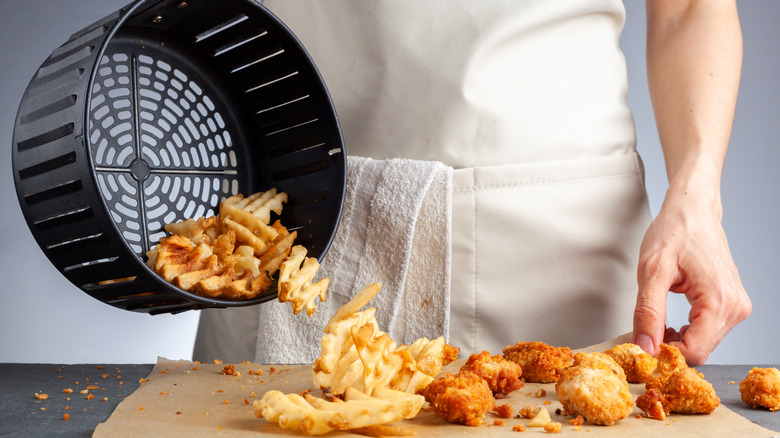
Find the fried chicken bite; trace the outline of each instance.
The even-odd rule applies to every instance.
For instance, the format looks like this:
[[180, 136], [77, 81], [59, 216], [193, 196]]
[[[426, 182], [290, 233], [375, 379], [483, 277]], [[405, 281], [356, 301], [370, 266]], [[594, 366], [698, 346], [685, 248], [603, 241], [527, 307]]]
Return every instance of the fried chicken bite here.
[[549, 383], [556, 382], [560, 376], [563, 369], [569, 366], [573, 363], [573, 352], [567, 347], [554, 347], [542, 342], [533, 341], [535, 342], [519, 342], [513, 346], [507, 346], [503, 351], [503, 357], [507, 360], [517, 363], [522, 369], [522, 376], [527, 382], [542, 383]]
[[711, 384], [704, 379], [702, 374], [687, 366], [680, 350], [673, 346], [662, 344], [661, 351], [658, 356], [658, 365], [655, 371], [645, 384], [646, 393], [638, 397], [636, 403], [639, 408], [643, 410], [648, 417], [663, 420], [669, 413], [696, 414], [709, 414], [719, 406], [720, 400]]
[[603, 352], [613, 358], [621, 367], [624, 370], [628, 383], [645, 383], [655, 370], [657, 365], [658, 361], [643, 350], [638, 345], [630, 343], [623, 343]]
[[776, 411], [780, 410], [780, 370], [777, 368], [760, 368], [754, 367], [740, 384], [741, 401], [754, 408], [762, 407], [767, 408], [771, 411]]
[[525, 386], [520, 378], [522, 374], [522, 368], [517, 363], [506, 360], [500, 355], [491, 356], [488, 351], [483, 351], [479, 354], [471, 354], [466, 363], [461, 367], [460, 372], [469, 371], [474, 373], [481, 377], [486, 381], [494, 396], [500, 394], [505, 395]]
[[684, 357], [677, 347], [666, 344], [661, 344], [659, 352], [657, 356], [657, 364], [656, 368], [651, 375], [645, 382], [646, 389], [663, 385], [663, 381], [667, 379], [675, 370], [688, 367]]
[[494, 409], [495, 400], [488, 384], [481, 376], [469, 371], [462, 371], [455, 375], [447, 372], [445, 376], [437, 378], [426, 387], [417, 390], [417, 394], [422, 395], [431, 406], [435, 413], [449, 422], [475, 426], [483, 424], [485, 413]]
[[601, 365], [605, 366], [623, 380], [627, 380], [626, 375], [622, 367], [617, 362], [614, 358], [604, 353], [594, 352], [592, 353], [575, 353], [574, 358], [573, 365], [577, 366], [580, 365], [593, 367], [597, 365]]
[[591, 424], [611, 426], [632, 413], [634, 405], [631, 394], [622, 369], [608, 356], [601, 353], [594, 354], [576, 354], [575, 359], [575, 365], [563, 370], [560, 378], [555, 386], [557, 396], [567, 413], [573, 415], [581, 415]]

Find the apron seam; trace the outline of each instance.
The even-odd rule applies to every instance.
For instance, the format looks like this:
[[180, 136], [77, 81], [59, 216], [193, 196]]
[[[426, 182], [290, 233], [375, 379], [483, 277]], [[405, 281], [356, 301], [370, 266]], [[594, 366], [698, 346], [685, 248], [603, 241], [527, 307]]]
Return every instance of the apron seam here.
[[[478, 306], [479, 302], [478, 297], [478, 280], [479, 276], [478, 269], [479, 252], [478, 235], [477, 231], [479, 228], [477, 223], [479, 216], [478, 212], [479, 206], [477, 202], [476, 190], [471, 190], [473, 210], [472, 208], [473, 220], [472, 222], [473, 226], [472, 232], [474, 253], [473, 264], [473, 277], [472, 281], [474, 305], [473, 310], [471, 350], [476, 350], [478, 336], [479, 322], [478, 316], [479, 312]], [[472, 181], [475, 181], [477, 177], [477, 168], [472, 168]]]
[[524, 182], [509, 183], [503, 184], [476, 185], [469, 187], [454, 188], [453, 193], [462, 193], [470, 191], [483, 190], [495, 190], [521, 187], [547, 185], [575, 183], [585, 181], [594, 181], [630, 177], [636, 176], [638, 173], [636, 170], [629, 172], [624, 172], [606, 175], [593, 176], [574, 178], [567, 178], [540, 180]]

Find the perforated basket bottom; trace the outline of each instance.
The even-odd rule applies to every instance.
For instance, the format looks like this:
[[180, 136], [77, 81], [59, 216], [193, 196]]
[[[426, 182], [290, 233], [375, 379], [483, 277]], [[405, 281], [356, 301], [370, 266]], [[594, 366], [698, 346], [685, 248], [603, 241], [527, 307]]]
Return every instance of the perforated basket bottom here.
[[230, 106], [225, 94], [189, 61], [184, 61], [174, 52], [161, 47], [139, 45], [138, 41], [124, 42], [118, 37], [108, 48], [98, 67], [92, 93], [88, 127], [91, 152], [99, 188], [113, 220], [124, 238], [136, 254], [143, 256], [164, 234], [163, 225], [185, 219], [211, 215], [222, 197], [234, 195], [248, 186], [242, 166], [247, 154], [240, 150], [241, 127], [228, 110]]

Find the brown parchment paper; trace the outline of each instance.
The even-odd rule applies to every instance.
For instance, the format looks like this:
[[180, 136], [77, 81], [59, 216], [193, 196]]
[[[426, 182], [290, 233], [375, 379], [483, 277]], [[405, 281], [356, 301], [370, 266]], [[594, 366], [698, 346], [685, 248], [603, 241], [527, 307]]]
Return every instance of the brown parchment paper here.
[[[160, 358], [147, 380], [131, 395], [122, 401], [107, 421], [96, 428], [93, 437], [184, 436], [192, 437], [207, 436], [304, 436], [298, 432], [281, 429], [278, 425], [256, 417], [251, 404], [268, 390], [277, 389], [290, 394], [316, 388], [312, 381], [311, 366], [234, 364], [241, 377], [222, 374], [225, 364], [198, 364], [187, 361], [176, 361]], [[562, 433], [556, 436], [641, 437], [673, 436], [678, 437], [772, 437], [778, 434], [753, 423], [722, 405], [709, 415], [671, 415], [664, 422], [636, 416], [642, 412], [635, 407], [634, 414], [609, 427], [584, 424], [581, 431], [576, 431], [567, 417], [554, 413], [561, 405], [557, 400], [553, 384], [527, 384], [503, 400], [497, 400], [497, 404], [510, 403], [515, 413], [522, 407], [539, 405], [547, 408], [553, 421], [562, 423]], [[443, 437], [458, 436], [481, 437], [519, 436], [511, 428], [517, 424], [527, 425], [530, 420], [514, 418], [504, 419], [504, 426], [491, 424], [500, 417], [488, 412], [484, 426], [471, 427], [447, 423], [430, 411], [421, 411], [415, 419], [396, 423], [416, 429], [416, 437]], [[601, 351], [623, 341], [623, 337], [583, 350]], [[521, 436], [546, 434], [543, 429], [527, 427]], [[644, 385], [632, 383], [631, 388], [634, 399], [644, 392]], [[465, 360], [458, 360], [444, 369], [455, 373]], [[326, 436], [357, 436], [348, 433], [334, 432]], [[542, 388], [547, 394], [540, 397], [535, 394]], [[319, 389], [312, 393], [319, 396]]]

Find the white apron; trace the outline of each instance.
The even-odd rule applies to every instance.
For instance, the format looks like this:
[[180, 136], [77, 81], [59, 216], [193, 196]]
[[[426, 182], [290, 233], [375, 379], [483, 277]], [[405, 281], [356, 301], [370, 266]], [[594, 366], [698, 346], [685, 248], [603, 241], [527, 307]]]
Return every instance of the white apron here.
[[[640, 241], [650, 219], [644, 187], [642, 163], [636, 154], [633, 120], [625, 101], [627, 91], [625, 62], [617, 44], [625, 16], [621, 0], [548, 1], [450, 0], [266, 0], [264, 4], [290, 27], [310, 53], [332, 96], [342, 126], [347, 154], [379, 159], [402, 158], [440, 161], [453, 167], [452, 269], [450, 342], [465, 353], [487, 350], [496, 355], [507, 345], [527, 339], [580, 348], [631, 330], [636, 290], [636, 266]], [[223, 343], [229, 333], [257, 333], [251, 308], [203, 312], [196, 348], [196, 359], [258, 360], [251, 351], [256, 339], [244, 339], [244, 346]]]

